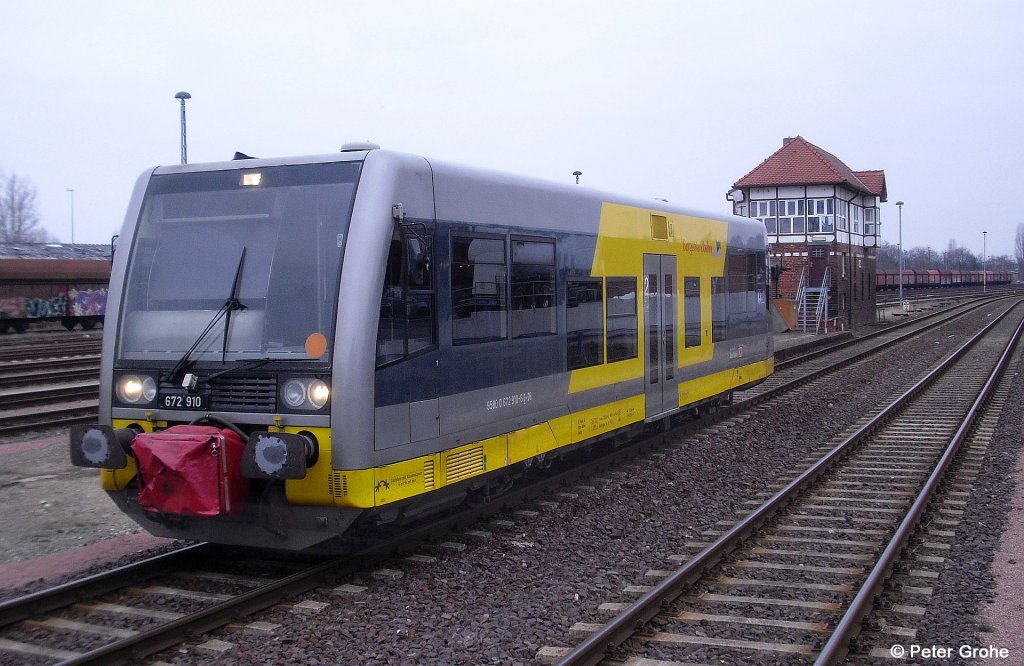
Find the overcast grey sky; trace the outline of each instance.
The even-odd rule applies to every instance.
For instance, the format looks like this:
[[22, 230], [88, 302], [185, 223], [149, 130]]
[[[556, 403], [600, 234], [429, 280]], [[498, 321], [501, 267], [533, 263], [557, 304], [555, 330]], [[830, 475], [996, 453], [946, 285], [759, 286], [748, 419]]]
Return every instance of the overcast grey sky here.
[[903, 246], [943, 249], [952, 241], [980, 255], [983, 230], [988, 230], [988, 255], [1012, 254], [1015, 229], [1024, 214], [1015, 194], [1023, 168], [1024, 4], [1018, 1], [704, 1], [370, 2], [188, 2], [0, 0], [0, 59], [4, 73], [0, 111], [0, 169], [32, 181], [44, 227], [63, 241], [71, 240], [71, 194], [74, 188], [75, 241], [104, 243], [119, 230], [134, 180], [147, 167], [180, 162], [178, 90], [192, 93], [187, 107], [189, 162], [220, 161], [238, 151], [264, 157], [334, 152], [346, 141], [371, 139], [386, 148], [566, 182], [580, 169], [581, 184], [723, 212], [731, 210], [724, 196], [732, 184], [782, 145], [782, 137], [799, 135], [836, 155], [854, 170], [885, 169], [890, 201], [882, 206], [883, 240], [897, 241], [897, 200], [903, 200]]

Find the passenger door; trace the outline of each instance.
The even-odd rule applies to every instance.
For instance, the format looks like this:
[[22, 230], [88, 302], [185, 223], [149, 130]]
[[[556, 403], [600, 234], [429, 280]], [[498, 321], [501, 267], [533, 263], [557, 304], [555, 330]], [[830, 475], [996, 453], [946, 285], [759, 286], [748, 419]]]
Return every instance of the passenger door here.
[[677, 384], [675, 380], [677, 339], [677, 289], [675, 256], [644, 254], [644, 308], [646, 360], [646, 415], [647, 419], [678, 408]]

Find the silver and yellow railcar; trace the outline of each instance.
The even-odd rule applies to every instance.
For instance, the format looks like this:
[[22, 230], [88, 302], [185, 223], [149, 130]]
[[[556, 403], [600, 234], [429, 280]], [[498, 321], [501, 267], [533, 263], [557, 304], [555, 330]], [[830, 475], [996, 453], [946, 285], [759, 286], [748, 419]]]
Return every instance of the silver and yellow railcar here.
[[[732, 390], [762, 381], [774, 368], [766, 298], [766, 250], [763, 226], [752, 220], [469, 168], [363, 145], [331, 155], [291, 159], [257, 159], [158, 168], [140, 177], [127, 213], [112, 274], [103, 351], [99, 424], [74, 428], [70, 444], [74, 462], [101, 469], [102, 484], [120, 508], [156, 535], [299, 550], [343, 533], [359, 518], [386, 521], [450, 504], [480, 489], [494, 490], [530, 464], [668, 416], [730, 399]], [[189, 478], [190, 469], [140, 469], [139, 443], [190, 422], [233, 431], [244, 446], [239, 460], [222, 454], [220, 483], [235, 483], [228, 506], [212, 513], [190, 509], [189, 493], [205, 494], [214, 477]], [[175, 481], [144, 495], [139, 490], [159, 474]]]

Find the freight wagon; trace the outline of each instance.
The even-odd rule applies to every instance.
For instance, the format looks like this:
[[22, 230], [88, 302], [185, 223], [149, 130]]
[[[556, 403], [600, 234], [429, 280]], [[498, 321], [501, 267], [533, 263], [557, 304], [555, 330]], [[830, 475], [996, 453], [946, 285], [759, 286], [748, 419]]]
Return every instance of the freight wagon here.
[[111, 245], [73, 245], [26, 243], [0, 243], [0, 333], [25, 331], [31, 324], [45, 321], [58, 322], [70, 330], [77, 325], [90, 330], [102, 322], [105, 314], [111, 263]]

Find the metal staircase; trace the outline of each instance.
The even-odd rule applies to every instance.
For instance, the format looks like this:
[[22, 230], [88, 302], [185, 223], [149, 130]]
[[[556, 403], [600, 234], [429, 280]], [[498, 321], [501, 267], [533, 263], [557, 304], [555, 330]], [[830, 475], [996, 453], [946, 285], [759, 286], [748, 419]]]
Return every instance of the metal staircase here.
[[807, 277], [807, 268], [803, 269], [797, 291], [797, 316], [799, 324], [804, 332], [812, 330], [815, 335], [827, 331], [827, 320], [829, 308], [830, 269], [826, 267], [821, 284], [813, 286], [808, 284]]

